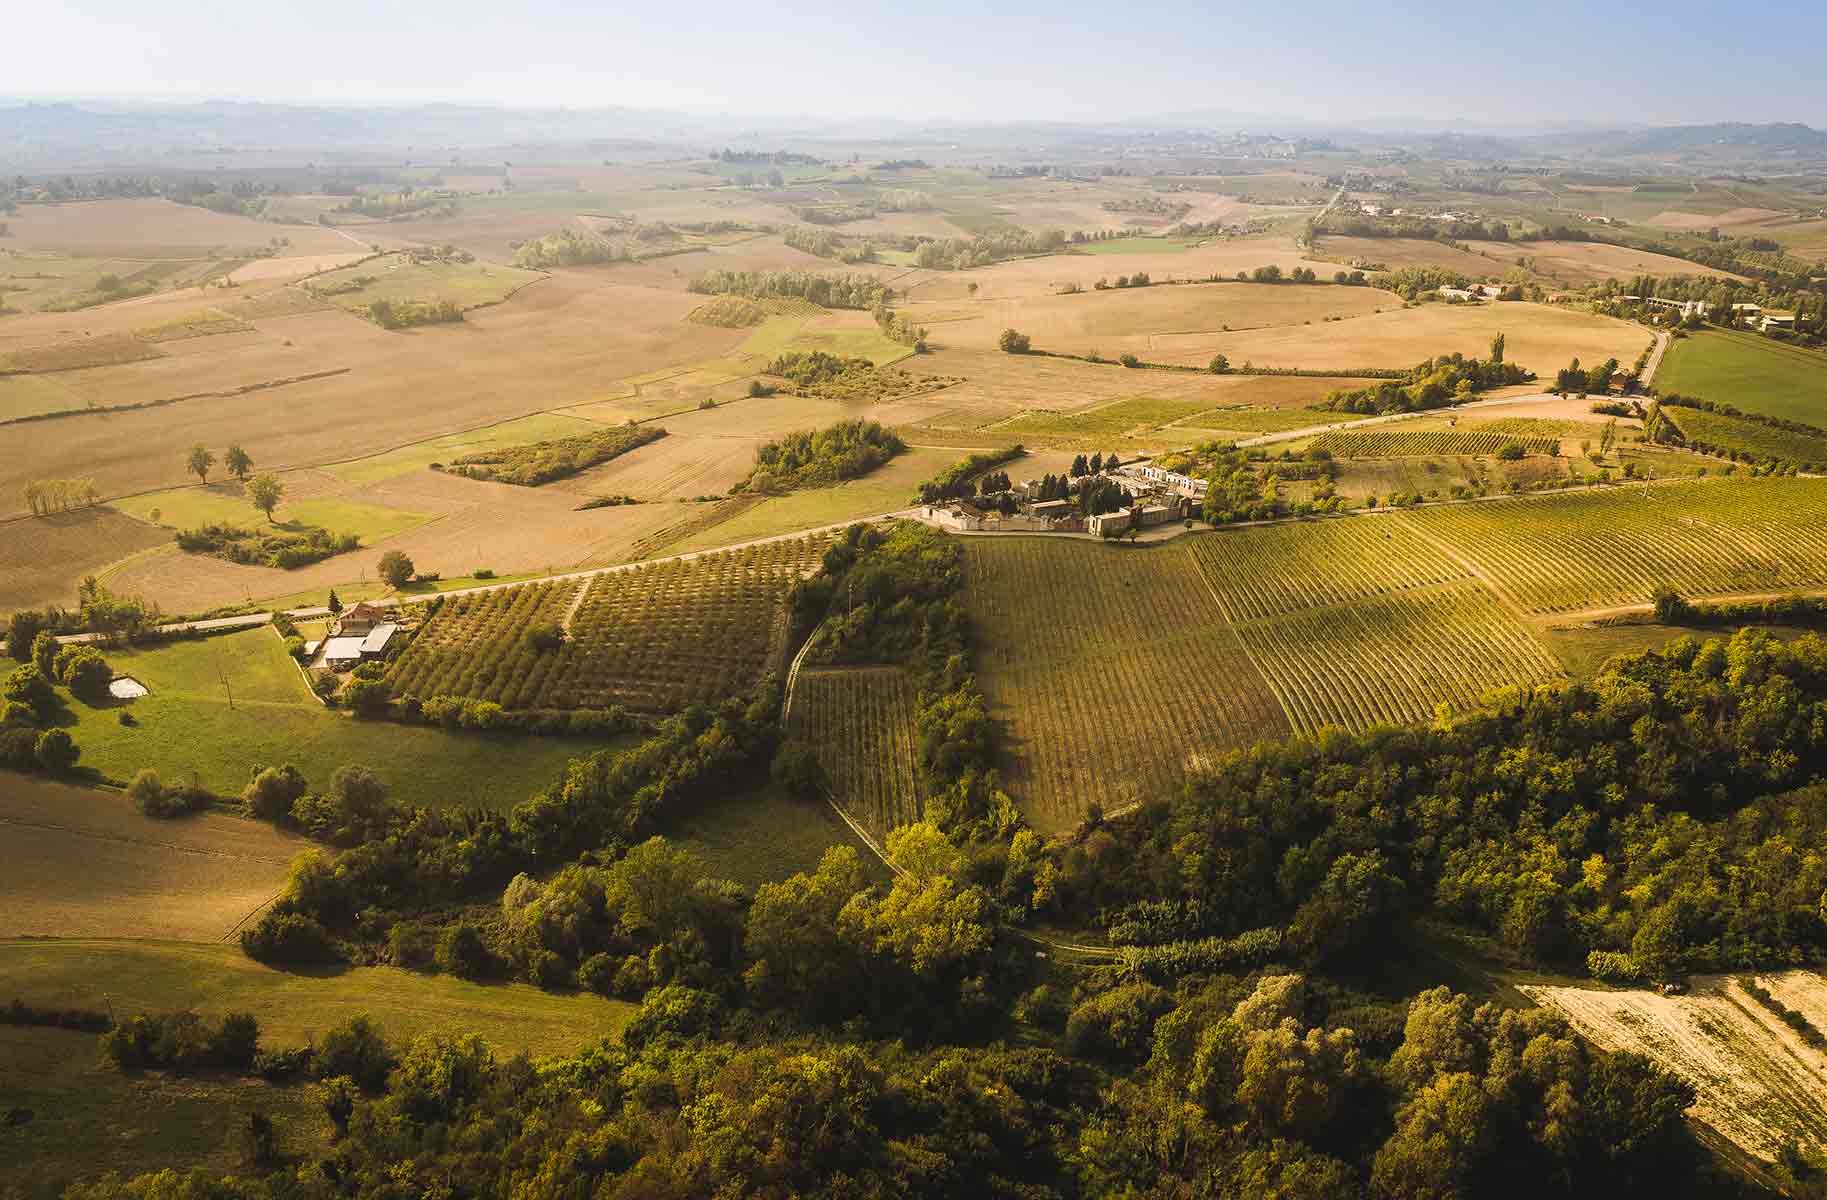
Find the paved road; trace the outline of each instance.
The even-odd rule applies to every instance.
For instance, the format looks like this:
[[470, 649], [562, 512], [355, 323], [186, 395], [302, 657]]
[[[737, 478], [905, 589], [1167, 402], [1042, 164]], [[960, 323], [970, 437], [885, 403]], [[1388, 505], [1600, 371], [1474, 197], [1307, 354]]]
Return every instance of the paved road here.
[[1657, 332], [1656, 342], [1639, 378], [1642, 386], [1647, 387], [1652, 384], [1663, 357], [1670, 343], [1670, 335], [1665, 332]]

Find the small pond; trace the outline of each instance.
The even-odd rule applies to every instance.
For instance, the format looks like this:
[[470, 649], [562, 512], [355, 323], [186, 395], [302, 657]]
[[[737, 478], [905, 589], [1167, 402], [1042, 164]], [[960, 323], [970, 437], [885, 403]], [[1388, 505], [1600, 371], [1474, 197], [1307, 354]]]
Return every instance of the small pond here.
[[110, 695], [119, 699], [132, 699], [146, 696], [150, 692], [143, 684], [129, 676], [117, 676], [109, 684]]

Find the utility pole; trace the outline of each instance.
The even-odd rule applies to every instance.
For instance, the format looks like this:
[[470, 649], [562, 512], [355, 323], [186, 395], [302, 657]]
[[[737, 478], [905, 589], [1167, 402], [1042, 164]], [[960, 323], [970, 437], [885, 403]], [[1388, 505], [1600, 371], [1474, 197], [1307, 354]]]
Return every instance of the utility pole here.
[[229, 708], [233, 710], [234, 706], [231, 687], [226, 673], [222, 666], [219, 656], [217, 662], [218, 677], [225, 691]]

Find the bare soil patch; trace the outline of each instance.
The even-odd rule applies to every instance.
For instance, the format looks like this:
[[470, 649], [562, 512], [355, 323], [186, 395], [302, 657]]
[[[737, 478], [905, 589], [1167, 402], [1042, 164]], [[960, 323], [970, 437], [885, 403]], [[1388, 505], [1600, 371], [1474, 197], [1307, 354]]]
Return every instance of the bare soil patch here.
[[1515, 243], [1489, 242], [1468, 242], [1473, 249], [1502, 257], [1512, 262], [1519, 256], [1527, 257], [1536, 273], [1576, 284], [1647, 274], [1659, 276], [1682, 275], [1740, 278], [1730, 273], [1671, 256], [1600, 243], [1539, 241]]
[[[1691, 1113], [1747, 1152], [1768, 1160], [1790, 1136], [1819, 1149], [1827, 1144], [1827, 1059], [1747, 994], [1734, 977], [1696, 978], [1688, 995], [1664, 996], [1645, 990], [1612, 991], [1525, 985], [1520, 989], [1537, 1002], [1560, 1012], [1583, 1036], [1607, 1050], [1629, 1050], [1644, 1055], [1693, 1084], [1699, 1097]], [[1784, 1003], [1817, 1021], [1827, 1016], [1827, 981], [1813, 971], [1794, 971], [1755, 977]]]
[[347, 240], [329, 230], [308, 226], [281, 226], [154, 198], [130, 198], [22, 206], [17, 214], [7, 219], [17, 246], [102, 257], [143, 258], [219, 258], [267, 247], [276, 237], [290, 240], [289, 254], [341, 253], [351, 248]]

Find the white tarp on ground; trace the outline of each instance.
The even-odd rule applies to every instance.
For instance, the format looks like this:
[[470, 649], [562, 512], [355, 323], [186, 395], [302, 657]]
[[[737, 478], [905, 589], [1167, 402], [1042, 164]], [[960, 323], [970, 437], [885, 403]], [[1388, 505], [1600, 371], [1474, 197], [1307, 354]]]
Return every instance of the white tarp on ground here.
[[141, 697], [149, 694], [149, 690], [135, 679], [125, 676], [113, 678], [109, 685], [110, 696], [121, 699], [131, 699]]

